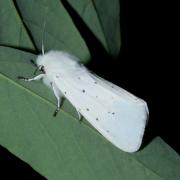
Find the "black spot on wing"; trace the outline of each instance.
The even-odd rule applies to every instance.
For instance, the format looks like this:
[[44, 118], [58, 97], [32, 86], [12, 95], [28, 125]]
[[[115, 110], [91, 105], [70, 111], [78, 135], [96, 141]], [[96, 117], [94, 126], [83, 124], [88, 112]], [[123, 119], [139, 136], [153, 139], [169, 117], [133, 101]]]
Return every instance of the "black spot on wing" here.
[[85, 93], [85, 90], [83, 88], [82, 92]]
[[109, 110], [108, 114], [116, 115], [115, 114], [115, 112], [112, 112], [112, 114]]

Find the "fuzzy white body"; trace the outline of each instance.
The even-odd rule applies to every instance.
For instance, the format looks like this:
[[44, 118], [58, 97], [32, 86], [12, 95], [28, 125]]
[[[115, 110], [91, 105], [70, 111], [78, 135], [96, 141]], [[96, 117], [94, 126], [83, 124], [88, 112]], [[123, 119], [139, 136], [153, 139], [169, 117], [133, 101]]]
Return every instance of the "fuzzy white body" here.
[[133, 152], [137, 151], [140, 147], [142, 140], [146, 124], [148, 117], [148, 108], [146, 102], [123, 89], [91, 73], [83, 66], [78, 63], [78, 59], [72, 56], [65, 52], [59, 51], [50, 51], [43, 55], [38, 56], [37, 61], [37, 66], [43, 66], [45, 71], [43, 78], [44, 83], [54, 90], [55, 96], [59, 98], [63, 96], [67, 98], [82, 116], [83, 116], [105, 137], [112, 143], [119, 148], [127, 152]]

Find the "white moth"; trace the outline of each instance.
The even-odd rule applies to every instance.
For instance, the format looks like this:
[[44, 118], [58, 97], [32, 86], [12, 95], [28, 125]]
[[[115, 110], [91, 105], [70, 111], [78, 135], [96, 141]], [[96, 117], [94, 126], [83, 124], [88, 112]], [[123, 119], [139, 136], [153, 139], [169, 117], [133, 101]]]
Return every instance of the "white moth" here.
[[57, 100], [57, 108], [54, 114], [55, 117], [60, 108], [62, 97], [67, 98], [76, 109], [79, 115], [80, 120], [81, 119], [81, 115], [87, 119], [99, 132], [113, 144], [117, 147], [127, 152], [134, 152], [138, 150], [141, 145], [146, 123], [148, 118], [148, 108], [146, 102], [123, 89], [95, 75], [90, 72], [82, 65], [77, 62], [77, 58], [65, 52], [52, 50], [44, 54], [44, 50], [42, 50], [43, 53], [37, 57], [36, 64], [32, 61], [38, 68], [43, 73], [33, 78], [28, 78], [20, 77], [18, 78], [27, 81], [39, 80], [42, 79], [44, 83], [52, 89]]

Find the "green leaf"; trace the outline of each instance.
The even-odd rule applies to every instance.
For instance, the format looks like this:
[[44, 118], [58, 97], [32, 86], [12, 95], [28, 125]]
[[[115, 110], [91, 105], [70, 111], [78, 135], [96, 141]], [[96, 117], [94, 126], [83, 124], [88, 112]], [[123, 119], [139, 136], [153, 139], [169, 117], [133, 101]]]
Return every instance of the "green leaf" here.
[[28, 35], [28, 34], [22, 22], [18, 13], [12, 0], [0, 0], [1, 9], [0, 12], [0, 22], [1, 26], [0, 31], [0, 45], [4, 45], [13, 47], [17, 47], [23, 49], [35, 50], [32, 42]]
[[[64, 8], [60, 0], [43, 0], [39, 1], [35, 0], [28, 1], [20, 0], [16, 1], [16, 2], [22, 16], [23, 20], [28, 28], [39, 51], [41, 51], [42, 43], [42, 39], [44, 39], [44, 45], [46, 51], [51, 49], [64, 50], [70, 52], [81, 59], [81, 61], [86, 62], [89, 60], [90, 56], [89, 52], [85, 43], [81, 36], [77, 30], [70, 17]], [[44, 31], [44, 36], [43, 34]]]
[[[180, 157], [164, 142], [159, 138], [154, 139], [151, 143], [142, 150], [133, 154], [123, 152], [115, 147], [97, 132], [85, 124], [81, 123], [68, 112], [61, 110], [56, 118], [52, 116], [55, 106], [52, 102], [50, 91], [40, 82], [36, 82], [28, 83], [20, 81], [15, 78], [19, 75], [29, 76], [34, 72], [28, 59], [35, 58], [35, 55], [15, 49], [4, 47], [0, 47], [0, 133], [0, 144], [5, 147], [11, 152], [21, 159], [29, 164], [36, 170], [48, 179], [57, 180], [61, 179], [72, 180], [110, 180], [127, 180], [131, 179], [138, 180], [156, 180], [171, 179], [175, 180], [180, 178]], [[71, 107], [70, 103], [68, 106]]]
[[120, 34], [120, 21], [119, 17], [120, 11], [119, 0], [110, 0], [112, 1], [106, 0], [68, 0], [69, 3], [79, 15], [101, 43], [107, 51], [109, 53], [113, 56], [117, 56], [119, 52], [121, 43]]
[[171, 179], [176, 180], [180, 179], [180, 170], [179, 172], [180, 164], [180, 158], [178, 154], [174, 151], [173, 151], [171, 147], [166, 144], [162, 139], [158, 138], [156, 138], [153, 142], [146, 147], [143, 151], [138, 152], [133, 156], [137, 158], [138, 162], [139, 161], [145, 166], [151, 169], [157, 174], [161, 175], [164, 179]]

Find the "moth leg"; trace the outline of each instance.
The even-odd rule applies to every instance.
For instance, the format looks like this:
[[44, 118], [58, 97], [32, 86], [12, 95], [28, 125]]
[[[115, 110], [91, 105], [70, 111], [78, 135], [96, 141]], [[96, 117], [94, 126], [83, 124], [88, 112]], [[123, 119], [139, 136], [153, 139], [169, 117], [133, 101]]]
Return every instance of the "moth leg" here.
[[18, 80], [19, 79], [30, 82], [30, 81], [34, 81], [42, 79], [44, 76], [44, 74], [40, 74], [32, 78], [28, 78], [20, 76], [18, 76]]
[[58, 112], [60, 110], [61, 102], [61, 98], [62, 100], [61, 96], [62, 96], [60, 92], [56, 87], [53, 82], [52, 84], [52, 88], [55, 96], [57, 100], [57, 107], [53, 115], [54, 116], [56, 116]]
[[78, 116], [80, 123], [82, 120], [82, 116], [78, 110], [76, 109]]
[[33, 66], [37, 68], [38, 68], [38, 66], [35, 62], [35, 61], [31, 59], [30, 61]]

